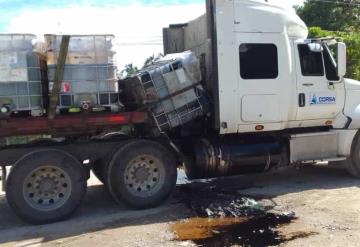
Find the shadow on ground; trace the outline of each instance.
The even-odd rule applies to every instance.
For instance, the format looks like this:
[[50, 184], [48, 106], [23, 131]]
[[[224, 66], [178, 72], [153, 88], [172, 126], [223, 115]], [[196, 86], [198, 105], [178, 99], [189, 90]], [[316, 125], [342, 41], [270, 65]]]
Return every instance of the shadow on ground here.
[[113, 228], [120, 228], [126, 226], [133, 226], [167, 222], [171, 222], [187, 218], [195, 214], [188, 207], [188, 198], [194, 198], [205, 189], [214, 188], [225, 193], [233, 193], [250, 194], [254, 197], [262, 197], [271, 198], [286, 194], [316, 189], [325, 190], [339, 188], [360, 187], [360, 181], [350, 177], [342, 167], [308, 166], [300, 169], [295, 168], [264, 174], [251, 175], [214, 180], [206, 182], [195, 182], [177, 186], [174, 196], [161, 207], [149, 210], [141, 211], [130, 210], [123, 205], [116, 205], [110, 197], [104, 186], [100, 185], [89, 187], [87, 195], [81, 207], [70, 220], [54, 224], [43, 226], [32, 226], [25, 223], [17, 218], [7, 204], [4, 194], [0, 195], [0, 244], [5, 243], [35, 239], [40, 239], [39, 242], [45, 243], [50, 241]]

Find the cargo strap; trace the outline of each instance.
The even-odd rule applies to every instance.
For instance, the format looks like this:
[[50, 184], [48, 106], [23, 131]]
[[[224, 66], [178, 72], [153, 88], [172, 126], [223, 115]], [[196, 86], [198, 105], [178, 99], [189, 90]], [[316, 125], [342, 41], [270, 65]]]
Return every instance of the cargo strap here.
[[68, 35], [64, 35], [61, 42], [60, 51], [58, 58], [54, 84], [53, 87], [49, 102], [48, 114], [48, 118], [49, 120], [53, 120], [55, 118], [56, 112], [57, 107], [59, 102], [59, 95], [61, 91], [61, 86], [63, 79], [66, 60], [67, 57], [69, 44], [70, 40], [70, 36]]

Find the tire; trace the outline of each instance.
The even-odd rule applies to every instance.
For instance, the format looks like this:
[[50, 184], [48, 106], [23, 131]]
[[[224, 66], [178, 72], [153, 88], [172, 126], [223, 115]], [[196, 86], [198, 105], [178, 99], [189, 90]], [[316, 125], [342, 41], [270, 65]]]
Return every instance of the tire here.
[[106, 176], [109, 165], [114, 155], [119, 149], [120, 147], [125, 145], [133, 141], [134, 140], [125, 140], [127, 141], [123, 141], [122, 144], [116, 146], [103, 158], [96, 161], [95, 162], [92, 167], [91, 169], [93, 173], [100, 182], [105, 185], [107, 184], [107, 180]]
[[348, 172], [353, 176], [357, 178], [360, 178], [360, 133], [359, 133], [355, 136], [352, 147], [351, 156], [346, 162]]
[[108, 184], [108, 188], [115, 201], [119, 203], [123, 202], [129, 206], [136, 209], [145, 209], [155, 207], [164, 202], [171, 194], [175, 187], [177, 179], [177, 171], [176, 160], [173, 154], [163, 146], [155, 142], [144, 140], [140, 140], [127, 144], [118, 150], [111, 161], [107, 172]]
[[87, 186], [87, 174], [85, 170], [77, 160], [69, 154], [58, 150], [44, 150], [33, 152], [18, 160], [11, 170], [7, 182], [6, 191], [6, 195], [9, 205], [19, 217], [32, 224], [46, 224], [61, 221], [67, 219], [79, 206], [86, 192]]
[[195, 164], [196, 164], [196, 162], [194, 158], [190, 157], [185, 157], [184, 160], [184, 168], [186, 176], [189, 180], [191, 180], [200, 179], [204, 177], [202, 176], [201, 175], [201, 174]]

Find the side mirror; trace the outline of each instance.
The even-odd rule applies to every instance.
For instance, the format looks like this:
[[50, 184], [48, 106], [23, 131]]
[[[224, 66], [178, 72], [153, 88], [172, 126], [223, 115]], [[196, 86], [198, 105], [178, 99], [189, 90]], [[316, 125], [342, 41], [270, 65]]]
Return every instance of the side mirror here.
[[321, 44], [319, 43], [309, 43], [308, 46], [310, 51], [313, 52], [322, 52], [323, 50], [323, 48]]
[[347, 69], [347, 48], [345, 43], [340, 42], [338, 43], [337, 44], [337, 72], [339, 77], [343, 77], [346, 75]]

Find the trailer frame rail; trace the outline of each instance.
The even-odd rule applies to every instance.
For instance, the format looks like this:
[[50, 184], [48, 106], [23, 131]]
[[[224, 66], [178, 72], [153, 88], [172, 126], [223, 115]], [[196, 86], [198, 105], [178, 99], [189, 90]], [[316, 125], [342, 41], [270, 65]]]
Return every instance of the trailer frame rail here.
[[119, 127], [126, 125], [141, 124], [146, 123], [149, 119], [147, 112], [122, 112], [124, 113], [112, 114], [86, 114], [57, 116], [55, 119], [49, 119], [45, 117], [9, 118], [0, 120], [0, 137], [4, 138], [5, 137], [31, 135], [51, 135], [60, 137], [82, 135], [94, 135], [106, 131], [111, 131], [119, 129]]

